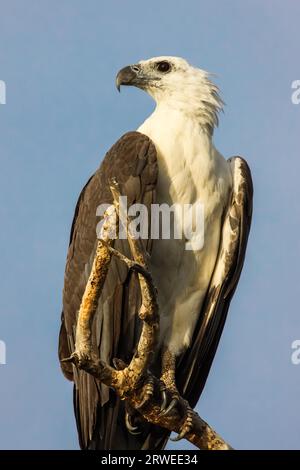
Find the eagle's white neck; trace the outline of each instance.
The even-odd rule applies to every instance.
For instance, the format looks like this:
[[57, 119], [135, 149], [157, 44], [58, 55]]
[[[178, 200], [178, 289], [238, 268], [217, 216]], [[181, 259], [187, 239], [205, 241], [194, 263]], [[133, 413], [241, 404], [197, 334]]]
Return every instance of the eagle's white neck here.
[[159, 154], [174, 161], [176, 155], [177, 158], [192, 158], [197, 154], [201, 154], [207, 158], [211, 155], [213, 147], [212, 134], [208, 132], [207, 121], [196, 112], [192, 113], [191, 109], [188, 111], [176, 105], [175, 101], [170, 102], [164, 101], [160, 101], [157, 105], [154, 111], [138, 129], [142, 133], [146, 134], [155, 144]]
[[181, 86], [174, 79], [159, 86], [154, 87], [147, 90], [149, 94], [153, 97], [157, 105], [155, 113], [182, 113], [188, 119], [197, 122], [200, 127], [212, 136], [214, 128], [218, 125], [218, 113], [222, 109], [223, 103], [220, 97], [218, 88], [215, 84], [211, 82], [207, 73], [199, 69], [191, 68], [190, 72], [186, 73], [184, 81]]
[[[193, 115], [187, 116], [184, 110], [173, 109], [166, 103], [160, 103], [150, 117], [137, 130], [146, 135], [154, 142], [158, 154], [159, 172], [158, 195], [162, 201], [167, 201], [169, 196], [173, 202], [186, 203], [193, 203], [196, 194], [193, 188], [197, 186], [205, 185], [205, 181], [209, 178], [214, 165], [215, 149], [212, 142], [212, 137], [199, 122], [197, 115]], [[159, 194], [165, 191], [168, 194]]]

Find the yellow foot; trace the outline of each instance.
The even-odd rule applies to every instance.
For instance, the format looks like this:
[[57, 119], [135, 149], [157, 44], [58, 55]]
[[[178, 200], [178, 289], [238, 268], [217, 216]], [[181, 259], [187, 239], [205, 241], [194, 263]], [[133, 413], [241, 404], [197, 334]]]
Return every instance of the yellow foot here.
[[194, 411], [192, 409], [186, 401], [187, 404], [185, 420], [183, 425], [180, 430], [179, 434], [175, 438], [171, 438], [172, 441], [178, 441], [182, 439], [192, 430], [193, 426]]

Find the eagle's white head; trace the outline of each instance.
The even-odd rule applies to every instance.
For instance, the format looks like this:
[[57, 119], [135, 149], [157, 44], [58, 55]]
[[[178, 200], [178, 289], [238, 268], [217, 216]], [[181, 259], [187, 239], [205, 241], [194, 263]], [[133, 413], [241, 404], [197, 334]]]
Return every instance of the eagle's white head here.
[[198, 68], [193, 67], [184, 59], [177, 57], [162, 56], [140, 61], [136, 64], [125, 67], [118, 72], [116, 79], [116, 84], [119, 91], [121, 85], [134, 86], [141, 88], [154, 98], [158, 106], [167, 106], [172, 109], [176, 109], [194, 117], [212, 133], [214, 127], [218, 125], [218, 112], [222, 109], [223, 103], [219, 95], [218, 87], [211, 81], [208, 73]]

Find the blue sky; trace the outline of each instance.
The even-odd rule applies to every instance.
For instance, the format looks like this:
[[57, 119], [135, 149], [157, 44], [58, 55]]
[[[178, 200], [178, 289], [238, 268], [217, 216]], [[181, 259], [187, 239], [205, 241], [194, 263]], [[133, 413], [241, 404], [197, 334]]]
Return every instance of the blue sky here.
[[[291, 82], [300, 78], [298, 47], [300, 4], [292, 0], [226, 0], [171, 2], [112, 1], [108, 4], [94, 0], [0, 0], [0, 77], [7, 85], [7, 104], [0, 106], [0, 279], [0, 337], [7, 345], [7, 365], [0, 365], [0, 449], [74, 449], [78, 447], [72, 408], [72, 386], [61, 376], [56, 355], [65, 258], [72, 215], [79, 191], [111, 145], [125, 132], [136, 128], [152, 112], [153, 101], [137, 89], [125, 89], [119, 96], [114, 85], [115, 74], [122, 66], [157, 55], [179, 55], [200, 67], [217, 74], [216, 80], [227, 105], [214, 138], [218, 148], [227, 157], [241, 153], [252, 168], [255, 190], [254, 219], [245, 266], [211, 373], [198, 407], [200, 414], [227, 440], [236, 448], [299, 449], [300, 422], [299, 415], [300, 367], [291, 363], [291, 342], [300, 338], [299, 291], [300, 269], [299, 265], [300, 229], [299, 141], [300, 107], [291, 103]], [[170, 447], [185, 448], [188, 444], [181, 442]]]

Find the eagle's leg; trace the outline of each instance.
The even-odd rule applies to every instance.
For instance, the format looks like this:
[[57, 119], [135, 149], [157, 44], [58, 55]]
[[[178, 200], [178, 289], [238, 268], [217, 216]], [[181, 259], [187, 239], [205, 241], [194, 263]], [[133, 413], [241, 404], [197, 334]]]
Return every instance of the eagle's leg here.
[[[177, 405], [180, 397], [176, 384], [176, 357], [168, 348], [164, 348], [162, 356], [162, 367], [160, 380], [162, 385], [161, 389], [163, 397], [163, 403], [161, 409], [161, 414], [165, 415], [171, 412], [173, 408]], [[167, 388], [172, 394], [172, 398], [169, 404], [165, 398], [165, 393], [164, 393]]]
[[[166, 399], [163, 399], [163, 404], [161, 408], [161, 415], [166, 415], [171, 412], [174, 408], [179, 405], [180, 401], [179, 402], [180, 394], [176, 385], [176, 356], [172, 353], [166, 348], [165, 348], [162, 355], [162, 371], [160, 380], [162, 385], [161, 391], [163, 395], [166, 388], [171, 392], [172, 396], [171, 400], [168, 404]], [[192, 409], [186, 401], [186, 408], [185, 412], [186, 414], [184, 423], [181, 428], [178, 436], [170, 440], [178, 441], [184, 438], [186, 434], [190, 432], [193, 426], [193, 421], [194, 413]]]

